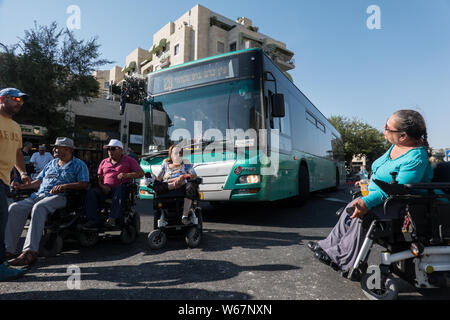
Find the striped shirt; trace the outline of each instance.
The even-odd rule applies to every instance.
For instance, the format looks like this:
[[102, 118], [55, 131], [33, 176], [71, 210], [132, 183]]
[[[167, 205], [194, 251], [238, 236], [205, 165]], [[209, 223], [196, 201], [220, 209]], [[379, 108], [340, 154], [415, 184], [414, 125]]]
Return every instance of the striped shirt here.
[[178, 177], [181, 175], [189, 174], [196, 175], [196, 173], [194, 169], [192, 164], [188, 164], [182, 163], [183, 164], [179, 167], [174, 168], [170, 168], [168, 161], [164, 161], [161, 167], [161, 171], [158, 176], [163, 178], [163, 181], [167, 181]]
[[58, 165], [58, 159], [57, 158], [48, 163], [36, 178], [42, 182], [39, 189], [36, 193], [33, 193], [31, 197], [34, 198], [41, 194], [45, 194], [46, 196], [50, 196], [50, 192], [52, 188], [58, 185], [80, 182], [89, 182], [89, 172], [87, 167], [85, 163], [79, 159], [74, 156], [71, 161], [67, 163], [62, 167]]

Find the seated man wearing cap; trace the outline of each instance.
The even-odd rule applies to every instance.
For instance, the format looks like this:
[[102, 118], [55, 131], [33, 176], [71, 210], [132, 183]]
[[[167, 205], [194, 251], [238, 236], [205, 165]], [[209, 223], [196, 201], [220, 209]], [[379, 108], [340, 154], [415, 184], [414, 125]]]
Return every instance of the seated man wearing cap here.
[[54, 159], [52, 155], [48, 152], [46, 152], [46, 148], [45, 145], [40, 145], [38, 149], [38, 152], [35, 152], [31, 157], [30, 162], [34, 165], [36, 173], [33, 173], [31, 177], [35, 179], [48, 163], [52, 161]]
[[28, 217], [31, 211], [31, 220], [30, 225], [22, 252], [19, 257], [9, 261], [10, 265], [17, 266], [23, 266], [32, 264], [37, 258], [39, 246], [46, 220], [48, 214], [66, 206], [67, 199], [64, 195], [64, 190], [78, 190], [87, 189], [89, 182], [89, 178], [88, 169], [84, 162], [73, 156], [74, 143], [72, 139], [64, 138], [57, 138], [53, 149], [55, 157], [41, 172], [34, 181], [27, 185], [13, 184], [14, 188], [19, 190], [28, 189], [34, 189], [39, 187], [38, 191], [34, 193], [28, 199], [13, 203], [9, 207], [9, 213], [5, 238], [6, 256], [11, 257], [15, 256], [17, 244]]
[[123, 154], [123, 144], [118, 140], [112, 139], [107, 146], [103, 146], [108, 152], [109, 157], [103, 160], [100, 164], [98, 170], [98, 187], [88, 190], [86, 197], [86, 213], [88, 221], [84, 226], [85, 229], [96, 229], [101, 226], [103, 222], [98, 214], [98, 206], [110, 197], [112, 200], [110, 215], [106, 222], [106, 226], [112, 227], [116, 225], [116, 219], [121, 218], [122, 214], [122, 210], [121, 206], [124, 195], [124, 189], [123, 184], [131, 181], [131, 179], [138, 179], [143, 177], [144, 173], [137, 161], [130, 157]]

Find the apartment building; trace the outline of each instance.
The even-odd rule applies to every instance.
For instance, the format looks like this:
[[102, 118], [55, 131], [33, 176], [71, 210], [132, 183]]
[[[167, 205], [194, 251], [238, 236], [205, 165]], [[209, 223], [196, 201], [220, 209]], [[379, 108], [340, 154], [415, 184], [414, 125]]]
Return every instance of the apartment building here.
[[259, 32], [259, 28], [253, 25], [252, 20], [242, 17], [234, 21], [210, 10], [200, 5], [196, 5], [174, 22], [170, 22], [153, 35], [153, 44], [149, 51], [152, 57], [126, 63], [135, 62], [139, 73], [146, 74], [160, 69], [219, 54], [244, 49], [258, 47], [263, 49], [284, 72], [294, 69], [293, 52], [287, 49], [285, 44]]
[[121, 69], [117, 66], [108, 71], [97, 71], [94, 75], [99, 81], [101, 90], [107, 92], [111, 83], [119, 84], [126, 74], [131, 75], [145, 75], [164, 68], [228, 52], [257, 47], [263, 49], [284, 72], [295, 68], [293, 57], [294, 53], [286, 48], [286, 44], [259, 32], [259, 28], [248, 18], [241, 17], [234, 21], [210, 10], [200, 5], [196, 5], [174, 22], [170, 22], [153, 35], [152, 44], [148, 50], [137, 48], [126, 57], [125, 66]]

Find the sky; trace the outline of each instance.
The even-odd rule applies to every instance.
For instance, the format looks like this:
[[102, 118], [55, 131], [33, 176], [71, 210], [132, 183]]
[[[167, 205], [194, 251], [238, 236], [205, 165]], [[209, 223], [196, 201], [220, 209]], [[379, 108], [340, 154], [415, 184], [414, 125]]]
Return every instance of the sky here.
[[[198, 3], [217, 13], [234, 20], [238, 17], [244, 16], [251, 19], [260, 32], [285, 43], [288, 49], [295, 53], [295, 69], [290, 72], [297, 86], [325, 116], [339, 115], [363, 121], [381, 130], [391, 114], [400, 109], [413, 109], [421, 112], [427, 122], [429, 142], [433, 149], [450, 148], [450, 0], [219, 0], [169, 0], [161, 1], [147, 0], [113, 1], [39, 0], [0, 0], [0, 43], [10, 45], [18, 42], [26, 30], [33, 28], [35, 20], [39, 25], [48, 25], [55, 20], [60, 27], [65, 27], [71, 15], [66, 9], [75, 4], [80, 10], [80, 29], [73, 30], [77, 39], [91, 39], [97, 36], [102, 57], [116, 62], [100, 69], [108, 70], [114, 65], [124, 66], [126, 56], [138, 47], [149, 50], [152, 45], [153, 34], [170, 21], [174, 21]], [[379, 7], [379, 29], [369, 29], [367, 21], [374, 23], [374, 11], [366, 12], [371, 4]]]

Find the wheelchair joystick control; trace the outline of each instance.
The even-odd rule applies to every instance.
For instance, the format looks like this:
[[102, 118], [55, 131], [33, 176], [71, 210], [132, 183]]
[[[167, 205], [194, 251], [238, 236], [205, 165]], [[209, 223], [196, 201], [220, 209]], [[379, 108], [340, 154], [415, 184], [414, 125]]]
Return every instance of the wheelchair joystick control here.
[[391, 185], [392, 184], [398, 184], [398, 180], [397, 182], [396, 178], [398, 174], [398, 172], [390, 172], [390, 174], [392, 177]]

